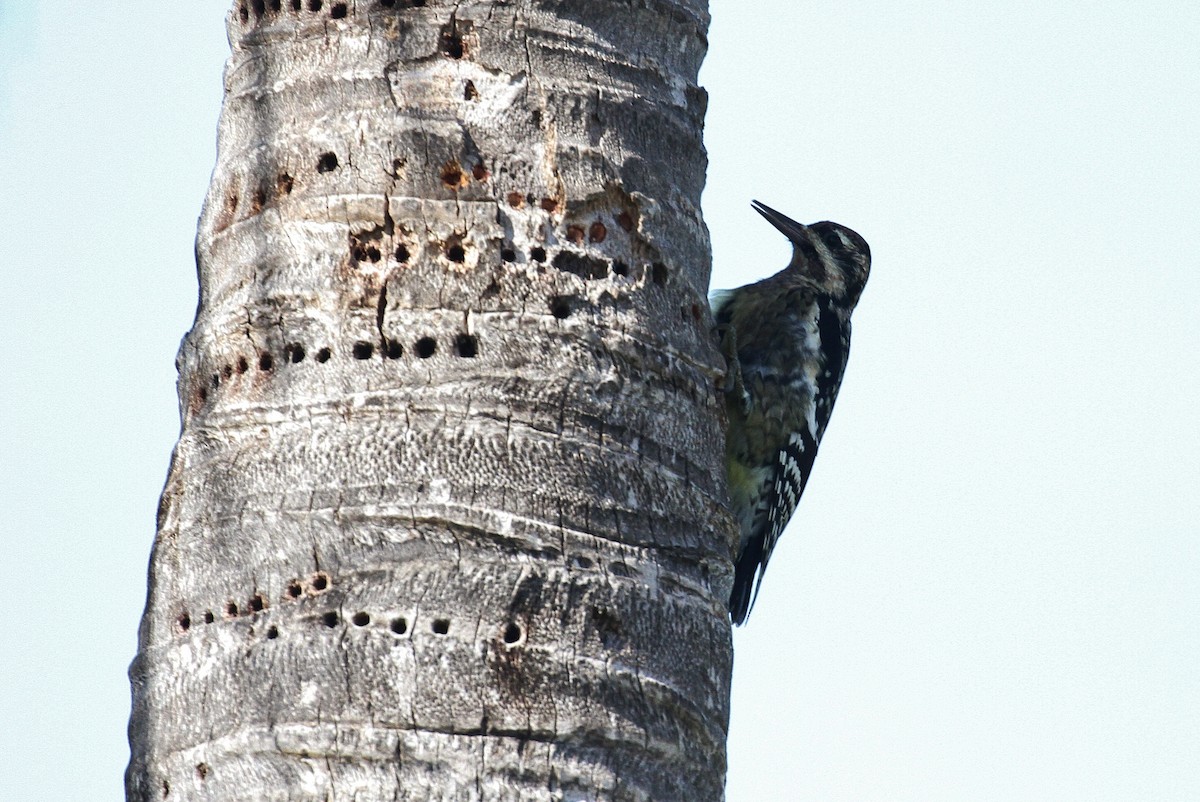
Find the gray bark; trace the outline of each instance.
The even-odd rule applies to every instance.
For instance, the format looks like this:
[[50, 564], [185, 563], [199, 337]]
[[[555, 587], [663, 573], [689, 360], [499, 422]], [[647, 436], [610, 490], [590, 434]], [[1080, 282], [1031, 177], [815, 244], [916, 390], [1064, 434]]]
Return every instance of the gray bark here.
[[707, 312], [708, 242], [698, 205], [706, 165], [700, 136], [705, 98], [695, 79], [707, 43], [704, 0], [461, 2], [240, 0], [228, 18], [231, 44], [216, 166], [196, 240], [201, 304], [178, 357], [182, 429], [160, 506], [138, 656], [133, 665], [128, 799], [415, 800], [716, 800], [722, 796], [731, 650], [727, 613], [732, 525], [726, 513], [716, 356]]

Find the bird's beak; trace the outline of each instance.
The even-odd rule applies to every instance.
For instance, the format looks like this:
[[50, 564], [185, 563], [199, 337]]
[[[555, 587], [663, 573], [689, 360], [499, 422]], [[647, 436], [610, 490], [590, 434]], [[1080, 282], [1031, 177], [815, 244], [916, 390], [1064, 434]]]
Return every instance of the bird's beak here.
[[809, 229], [806, 225], [799, 223], [754, 199], [751, 206], [794, 244], [799, 244], [800, 242], [811, 243], [811, 237]]

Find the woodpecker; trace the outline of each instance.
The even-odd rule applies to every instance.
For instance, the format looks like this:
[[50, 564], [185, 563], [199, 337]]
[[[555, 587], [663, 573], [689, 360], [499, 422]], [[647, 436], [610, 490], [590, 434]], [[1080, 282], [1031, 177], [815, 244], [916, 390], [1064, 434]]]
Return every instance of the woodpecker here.
[[851, 329], [850, 318], [868, 278], [871, 258], [869, 246], [861, 236], [843, 225], [826, 221], [805, 226], [755, 200], [752, 207], [793, 243], [792, 259], [782, 271], [757, 283], [714, 293], [711, 304], [723, 353], [729, 365], [726, 384], [727, 419], [726, 461], [733, 513], [740, 529], [733, 588], [729, 602], [731, 620], [740, 626], [745, 621], [754, 602], [774, 546], [791, 517], [807, 483], [843, 377], [849, 350]]

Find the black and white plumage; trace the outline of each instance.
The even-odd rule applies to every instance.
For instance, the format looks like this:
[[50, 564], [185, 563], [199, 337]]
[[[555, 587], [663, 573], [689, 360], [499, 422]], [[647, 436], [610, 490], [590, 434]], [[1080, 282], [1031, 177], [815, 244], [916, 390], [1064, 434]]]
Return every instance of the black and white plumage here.
[[829, 221], [803, 225], [756, 201], [752, 206], [793, 243], [791, 263], [776, 275], [745, 287], [715, 293], [711, 303], [729, 368], [727, 401], [728, 423], [726, 454], [732, 510], [741, 530], [729, 608], [733, 623], [742, 624], [748, 615], [775, 544], [795, 510], [806, 485], [841, 383], [849, 352], [852, 313], [868, 278], [871, 258], [867, 242], [850, 228]]

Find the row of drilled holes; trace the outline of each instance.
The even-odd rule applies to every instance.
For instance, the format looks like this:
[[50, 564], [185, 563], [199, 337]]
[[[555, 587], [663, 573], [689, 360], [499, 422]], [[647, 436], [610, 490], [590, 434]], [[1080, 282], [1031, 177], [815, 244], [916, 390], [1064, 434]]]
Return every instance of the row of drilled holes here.
[[[231, 379], [235, 373], [239, 375], [244, 374], [249, 370], [249, 361], [240, 355], [234, 364], [225, 365], [219, 373], [213, 373], [211, 377], [212, 389], [218, 389], [223, 380]], [[464, 358], [475, 358], [478, 354], [478, 338], [472, 335], [460, 334], [454, 339], [454, 354]], [[437, 351], [437, 341], [431, 337], [425, 337], [416, 341], [412, 351], [423, 360], [434, 356]], [[291, 343], [284, 347], [283, 362], [295, 364], [305, 361], [307, 354], [305, 347], [298, 343]], [[351, 348], [351, 355], [358, 360], [369, 360], [375, 355], [376, 344], [369, 341], [356, 341]], [[396, 360], [404, 355], [403, 345], [396, 340], [388, 339], [382, 353], [387, 359]], [[270, 352], [265, 351], [259, 354], [258, 367], [263, 372], [274, 371], [276, 359]], [[321, 347], [314, 357], [316, 362], [323, 364], [332, 359], [333, 351], [328, 347]], [[565, 317], [570, 314], [570, 306], [564, 303], [561, 307], [552, 305], [552, 313], [559, 317]], [[207, 388], [200, 388], [201, 401], [207, 400]]]
[[[313, 595], [324, 594], [331, 586], [331, 581], [327, 573], [319, 572], [305, 580], [295, 579], [289, 582], [281, 601], [285, 602], [298, 600], [307, 591]], [[261, 593], [255, 593], [248, 601], [246, 608], [240, 608], [235, 599], [227, 601], [221, 614], [227, 619], [234, 619], [242, 615], [251, 615], [265, 611], [269, 605], [267, 600]], [[176, 620], [177, 628], [180, 633], [187, 632], [195, 624], [189, 612], [183, 611]], [[206, 610], [200, 618], [204, 624], [213, 624], [217, 617], [212, 610]]]
[[[238, 10], [239, 19], [244, 24], [248, 24], [252, 13], [256, 21], [263, 19], [268, 13], [277, 14], [284, 10], [284, 0], [251, 0], [249, 6], [242, 4]], [[442, 32], [440, 47], [443, 54], [454, 59], [462, 59], [466, 54], [466, 48], [453, 23]], [[287, 5], [295, 12], [302, 12], [306, 7], [309, 12], [320, 13], [324, 8], [324, 0], [287, 0]], [[417, 8], [425, 7], [428, 0], [380, 0], [380, 7], [390, 9], [407, 6]], [[345, 2], [335, 2], [330, 5], [329, 14], [332, 19], [345, 19], [349, 13], [349, 5]]]
[[[243, 4], [239, 9], [239, 17], [243, 23], [248, 22], [251, 13], [259, 20], [269, 12], [278, 13], [284, 9], [285, 0], [253, 0], [248, 6]], [[313, 13], [320, 13], [324, 7], [324, 0], [286, 0], [286, 5], [296, 12], [300, 12], [306, 9]], [[428, 0], [380, 0], [380, 7], [387, 8], [409, 6], [418, 8], [426, 6]], [[348, 14], [348, 4], [344, 2], [335, 2], [330, 5], [330, 16], [335, 19], [345, 18]]]
[[[520, 625], [510, 621], [504, 628], [501, 636], [505, 644], [512, 646], [520, 642], [523, 635]], [[409, 620], [402, 616], [395, 616], [388, 621], [387, 629], [398, 637], [409, 633]], [[342, 615], [333, 609], [322, 614], [319, 620], [326, 628], [335, 628], [343, 622]], [[448, 635], [450, 630], [450, 619], [438, 617], [430, 622], [430, 631], [437, 635]], [[365, 611], [359, 611], [350, 616], [350, 623], [357, 628], [367, 627], [372, 621], [371, 615]], [[189, 615], [185, 611], [177, 620], [177, 632], [182, 635], [191, 629], [192, 623]], [[279, 637], [279, 627], [271, 624], [266, 631], [266, 637], [269, 641]], [[226, 618], [232, 619], [238, 616], [235, 602], [231, 602], [227, 605]], [[204, 616], [205, 623], [212, 623], [216, 620], [211, 611], [207, 611]], [[257, 613], [263, 611], [266, 607], [261, 605], [261, 597], [257, 596], [253, 599], [260, 599], [260, 607], [254, 608]], [[229, 613], [231, 607], [235, 612]]]
[[[288, 583], [281, 600], [286, 603], [300, 599], [307, 589], [311, 595], [322, 595], [333, 586], [330, 577], [324, 572], [317, 572], [306, 580], [294, 579]], [[240, 608], [235, 600], [229, 600], [224, 606], [223, 617], [231, 621], [242, 615], [252, 615], [266, 611], [269, 605], [265, 597], [260, 592], [251, 596], [245, 609]], [[618, 577], [629, 578], [634, 574], [626, 562], [614, 561], [609, 564], [609, 571]], [[194, 624], [190, 614], [185, 610], [176, 619], [177, 632], [181, 634], [188, 632]], [[389, 630], [398, 635], [405, 634], [408, 628], [408, 621], [401, 616], [389, 621]], [[519, 625], [510, 623], [505, 631], [504, 640], [510, 644], [517, 642], [521, 636]], [[578, 554], [570, 561], [574, 567], [586, 570], [591, 568], [596, 564], [591, 558]], [[431, 624], [431, 631], [443, 636], [449, 632], [449, 619], [437, 618]], [[342, 618], [336, 611], [328, 611], [321, 616], [322, 623], [331, 628], [336, 627]], [[371, 623], [370, 614], [360, 610], [350, 618], [355, 627], [364, 627]], [[202, 617], [203, 624], [213, 624], [217, 616], [210, 610], [206, 610]], [[279, 633], [273, 625], [266, 636], [273, 640]]]
[[[568, 226], [567, 239], [574, 244], [581, 245], [585, 239], [593, 243], [601, 243], [607, 238], [608, 230], [601, 220], [596, 220], [586, 230], [580, 225]], [[377, 263], [382, 257], [382, 252], [373, 244], [354, 242], [351, 247], [351, 257], [359, 263]], [[318, 173], [328, 173], [338, 168], [339, 160], [335, 152], [324, 152], [318, 158], [316, 169]], [[463, 263], [466, 259], [466, 253], [460, 241], [445, 242], [445, 256], [450, 262]], [[563, 252], [554, 258], [553, 265], [557, 268], [579, 273], [584, 272], [563, 262], [564, 258], [568, 261], [587, 261], [590, 257]], [[648, 266], [654, 284], [666, 285], [669, 270], [663, 262], [655, 262]], [[284, 171], [277, 178], [277, 189], [280, 194], [290, 194], [294, 186], [294, 178]], [[528, 260], [537, 263], [545, 263], [547, 259], [546, 248], [539, 246], [529, 249]], [[524, 196], [517, 192], [510, 192], [507, 199], [510, 205], [519, 208], [527, 201], [533, 202], [533, 195]], [[398, 263], [407, 263], [412, 255], [405, 244], [398, 244], [393, 255]], [[629, 264], [615, 259], [611, 264], [611, 272], [618, 277], [628, 277]], [[632, 230], [634, 223], [629, 213], [623, 211], [617, 215], [617, 223], [627, 231]], [[511, 247], [501, 248], [501, 260], [507, 263], [516, 263], [517, 252]], [[258, 189], [253, 200], [253, 209], [262, 210], [266, 200], [266, 190]], [[541, 201], [542, 209], [553, 214], [557, 207], [557, 201], [547, 198]], [[457, 172], [452, 176], [443, 175], [444, 183], [457, 185], [461, 173]], [[238, 204], [236, 195], [231, 195], [228, 200], [230, 213], [235, 212]], [[583, 278], [599, 278], [596, 268], [584, 268], [591, 272]], [[591, 259], [598, 264], [604, 260]], [[476, 167], [482, 169], [482, 163]]]

